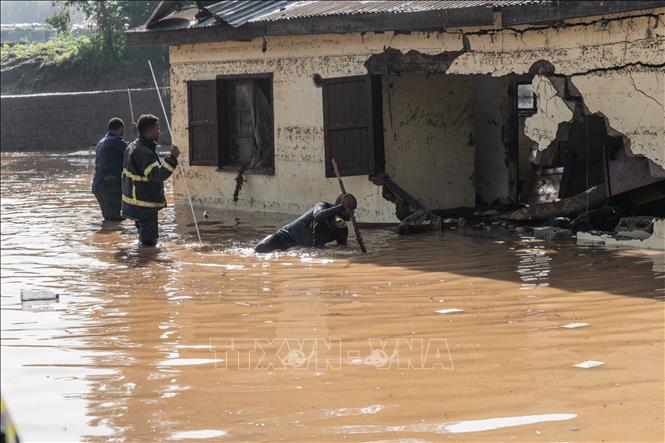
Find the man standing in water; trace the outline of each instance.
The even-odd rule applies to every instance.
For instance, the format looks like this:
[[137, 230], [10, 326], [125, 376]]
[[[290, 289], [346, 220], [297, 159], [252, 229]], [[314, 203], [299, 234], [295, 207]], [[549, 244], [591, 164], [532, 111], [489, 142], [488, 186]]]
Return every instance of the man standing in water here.
[[121, 214], [121, 203], [122, 197], [121, 180], [124, 152], [128, 143], [122, 138], [124, 134], [124, 123], [119, 117], [114, 117], [108, 123], [108, 133], [96, 144], [95, 169], [92, 185], [92, 191], [98, 202], [105, 221], [123, 221]]
[[147, 114], [139, 117], [137, 124], [139, 137], [127, 147], [124, 154], [122, 178], [122, 216], [135, 220], [139, 235], [139, 243], [144, 246], [156, 246], [158, 239], [158, 211], [167, 206], [164, 191], [164, 181], [170, 177], [178, 163], [177, 159], [180, 153], [179, 149], [173, 144], [170, 154], [162, 161], [155, 150], [160, 133], [159, 120], [155, 115]]
[[267, 253], [279, 250], [284, 250], [297, 246], [322, 246], [332, 241], [337, 241], [338, 245], [347, 245], [348, 230], [346, 223], [350, 218], [357, 205], [355, 197], [351, 194], [343, 194], [338, 197], [334, 205], [326, 202], [319, 202], [299, 218], [278, 230], [264, 239], [254, 248], [257, 253]]

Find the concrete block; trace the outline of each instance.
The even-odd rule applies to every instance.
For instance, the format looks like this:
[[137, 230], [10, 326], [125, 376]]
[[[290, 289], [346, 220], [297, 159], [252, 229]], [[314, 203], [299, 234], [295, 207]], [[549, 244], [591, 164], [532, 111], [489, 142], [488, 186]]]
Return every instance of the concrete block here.
[[610, 233], [582, 232], [577, 232], [577, 244], [602, 244], [607, 246], [616, 247], [661, 250], [665, 251], [665, 219], [655, 219], [652, 226], [653, 230], [652, 234], [648, 237], [644, 239], [640, 239], [618, 238]]
[[543, 227], [538, 227], [534, 228], [534, 236], [539, 239], [548, 240], [553, 240], [566, 239], [572, 237], [572, 232], [570, 230], [552, 226], [547, 226]]
[[619, 239], [633, 239], [642, 240], [650, 237], [653, 233], [653, 226], [655, 219], [654, 217], [646, 216], [639, 216], [637, 217], [625, 217], [620, 219], [619, 223], [615, 229], [615, 236]]

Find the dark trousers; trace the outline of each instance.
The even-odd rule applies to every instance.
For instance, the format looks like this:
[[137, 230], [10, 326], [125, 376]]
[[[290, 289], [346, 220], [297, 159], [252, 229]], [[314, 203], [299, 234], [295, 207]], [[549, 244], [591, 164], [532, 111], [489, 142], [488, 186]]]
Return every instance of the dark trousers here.
[[136, 219], [135, 224], [139, 233], [139, 242], [144, 246], [156, 246], [158, 241], [159, 234], [158, 223], [158, 210], [146, 210], [140, 218]]
[[134, 220], [139, 234], [139, 242], [145, 246], [156, 246], [159, 237], [158, 224], [158, 217], [159, 209], [153, 208], [147, 208], [136, 206], [122, 202], [122, 216]]
[[104, 219], [108, 221], [120, 221], [125, 219], [121, 215], [121, 206], [122, 196], [121, 192], [105, 192], [95, 191], [94, 194], [98, 202]]
[[260, 242], [255, 246], [255, 252], [260, 253], [269, 253], [275, 251], [282, 250], [286, 250], [297, 245], [288, 234], [284, 230], [280, 230], [266, 237]]

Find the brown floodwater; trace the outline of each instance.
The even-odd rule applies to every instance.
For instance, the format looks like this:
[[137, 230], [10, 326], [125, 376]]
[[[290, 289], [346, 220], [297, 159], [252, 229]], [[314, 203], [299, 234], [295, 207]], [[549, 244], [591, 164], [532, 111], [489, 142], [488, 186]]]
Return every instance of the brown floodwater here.
[[[387, 230], [366, 230], [367, 256], [355, 249], [300, 250], [260, 257], [253, 254], [251, 244], [291, 217], [210, 210], [210, 218], [201, 221], [204, 246], [199, 248], [188, 208], [170, 207], [161, 212], [161, 244], [156, 250], [138, 249], [135, 228], [130, 222], [104, 227], [90, 190], [91, 160], [61, 155], [3, 155], [1, 172], [2, 394], [24, 441], [165, 441], [169, 440], [262, 441], [663, 441], [664, 381], [665, 258], [662, 253], [614, 250], [538, 241], [524, 233], [485, 232], [482, 237], [458, 231], [401, 237]], [[53, 290], [62, 295], [58, 302], [20, 303], [21, 289]]]

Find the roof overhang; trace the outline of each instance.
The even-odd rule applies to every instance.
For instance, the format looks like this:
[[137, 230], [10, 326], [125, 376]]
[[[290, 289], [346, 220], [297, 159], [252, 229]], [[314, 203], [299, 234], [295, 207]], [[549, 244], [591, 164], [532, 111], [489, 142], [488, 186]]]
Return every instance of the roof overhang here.
[[[259, 37], [298, 35], [333, 34], [398, 31], [402, 32], [415, 31], [434, 31], [453, 28], [487, 26], [493, 26], [495, 8], [484, 6], [405, 13], [396, 14], [392, 13], [359, 14], [340, 16], [320, 16], [285, 20], [250, 22], [236, 28], [223, 22], [212, 26], [167, 30], [153, 30], [142, 28], [136, 28], [126, 32], [127, 41], [130, 46], [173, 46], [183, 44], [238, 40], [247, 40]], [[501, 7], [501, 22], [503, 27], [532, 24], [552, 24], [568, 19], [640, 10], [651, 10], [655, 8], [665, 7], [665, 0], [563, 1], [509, 6]]]

